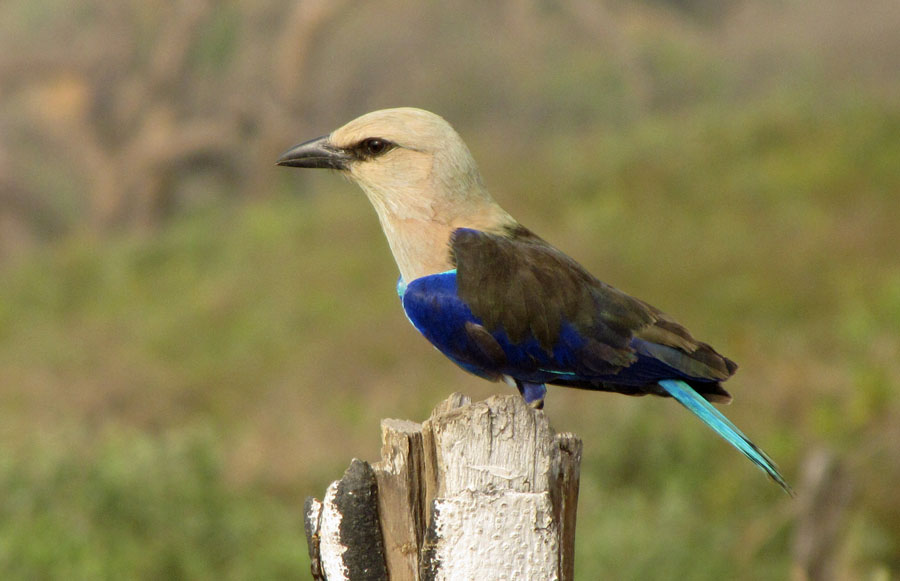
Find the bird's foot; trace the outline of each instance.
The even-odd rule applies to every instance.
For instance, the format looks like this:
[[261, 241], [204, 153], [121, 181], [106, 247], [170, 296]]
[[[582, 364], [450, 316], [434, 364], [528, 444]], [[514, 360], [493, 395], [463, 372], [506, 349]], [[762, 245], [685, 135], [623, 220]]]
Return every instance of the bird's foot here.
[[538, 384], [515, 380], [515, 384], [520, 393], [528, 405], [535, 409], [542, 409], [546, 392], [546, 388], [544, 384]]

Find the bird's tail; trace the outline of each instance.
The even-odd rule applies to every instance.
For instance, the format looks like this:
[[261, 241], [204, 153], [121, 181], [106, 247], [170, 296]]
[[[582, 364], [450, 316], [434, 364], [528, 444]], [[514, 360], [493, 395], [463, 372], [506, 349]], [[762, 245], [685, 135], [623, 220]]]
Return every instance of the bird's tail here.
[[660, 380], [659, 384], [665, 391], [698, 417], [711, 428], [753, 462], [789, 494], [793, 497], [793, 491], [779, 472], [775, 464], [768, 455], [755, 445], [730, 421], [697, 392], [685, 382], [678, 380]]

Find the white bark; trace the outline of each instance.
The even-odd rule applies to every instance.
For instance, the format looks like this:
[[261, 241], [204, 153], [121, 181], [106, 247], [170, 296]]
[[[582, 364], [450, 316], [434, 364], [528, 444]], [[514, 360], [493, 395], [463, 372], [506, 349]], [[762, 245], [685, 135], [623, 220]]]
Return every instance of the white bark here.
[[[533, 580], [571, 580], [581, 441], [571, 434], [554, 434], [543, 412], [529, 408], [519, 396], [496, 396], [474, 404], [467, 398], [456, 393], [438, 407], [424, 424], [388, 419], [382, 422], [382, 461], [373, 467], [377, 487], [378, 551], [383, 546], [387, 575], [393, 581]], [[339, 485], [330, 486], [323, 507], [317, 510], [315, 500], [307, 504], [307, 526], [314, 574], [325, 580], [365, 578], [341, 565], [347, 550], [366, 553], [366, 547], [345, 548], [350, 537], [371, 542], [371, 535], [350, 535], [348, 526], [339, 524], [347, 515], [329, 515], [329, 504]], [[368, 575], [377, 573], [371, 563], [364, 571]]]

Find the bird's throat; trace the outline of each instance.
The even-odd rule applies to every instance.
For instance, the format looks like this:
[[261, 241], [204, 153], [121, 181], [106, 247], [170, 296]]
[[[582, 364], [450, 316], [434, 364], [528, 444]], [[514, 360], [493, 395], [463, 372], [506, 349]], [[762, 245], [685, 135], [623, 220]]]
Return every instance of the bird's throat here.
[[392, 213], [378, 211], [379, 218], [390, 247], [404, 281], [409, 282], [421, 277], [444, 272], [454, 267], [451, 253], [450, 240], [453, 233], [457, 228], [468, 228], [489, 232], [500, 233], [516, 222], [496, 204], [492, 204], [473, 215], [459, 216], [448, 222], [418, 217], [402, 217]]
[[408, 282], [427, 275], [446, 271], [452, 268], [449, 241], [452, 230], [448, 225], [414, 219], [399, 219], [380, 216], [384, 232], [393, 255], [404, 281]]

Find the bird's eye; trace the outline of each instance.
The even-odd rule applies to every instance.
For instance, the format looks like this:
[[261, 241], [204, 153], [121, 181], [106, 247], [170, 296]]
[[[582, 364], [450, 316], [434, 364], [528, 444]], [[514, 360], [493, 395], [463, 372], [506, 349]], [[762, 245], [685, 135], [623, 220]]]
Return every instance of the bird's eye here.
[[377, 156], [386, 152], [391, 148], [393, 144], [386, 140], [379, 138], [368, 138], [361, 142], [361, 148], [365, 155], [370, 156]]

